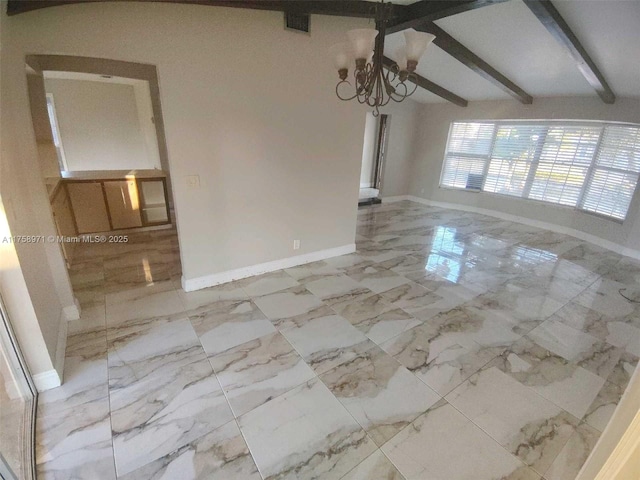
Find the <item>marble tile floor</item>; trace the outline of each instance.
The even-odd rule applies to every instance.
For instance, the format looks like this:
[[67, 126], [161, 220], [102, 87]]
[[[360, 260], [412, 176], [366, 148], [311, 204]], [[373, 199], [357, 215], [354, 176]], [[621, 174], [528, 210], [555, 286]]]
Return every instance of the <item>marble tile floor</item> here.
[[37, 458], [39, 479], [162, 479], [571, 480], [575, 477], [606, 426], [637, 365], [640, 354], [640, 304], [627, 300], [640, 284], [640, 263], [571, 237], [489, 217], [399, 201], [359, 209], [356, 253], [188, 293], [180, 290], [176, 232], [147, 234], [146, 241], [79, 252], [72, 270], [73, 285], [82, 293], [83, 318], [70, 324], [64, 386], [41, 394], [38, 407]]

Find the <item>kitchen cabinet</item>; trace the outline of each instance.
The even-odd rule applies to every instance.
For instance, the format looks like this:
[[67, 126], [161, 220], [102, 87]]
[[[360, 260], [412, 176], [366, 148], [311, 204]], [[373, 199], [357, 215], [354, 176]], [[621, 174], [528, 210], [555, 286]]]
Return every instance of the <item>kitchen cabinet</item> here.
[[[75, 225], [74, 217], [69, 196], [65, 185], [60, 185], [52, 199], [52, 211], [58, 236], [71, 237], [75, 237], [77, 233]], [[61, 247], [66, 261], [70, 264], [73, 254], [75, 244], [71, 242], [60, 242]]]
[[81, 172], [63, 172], [63, 180], [68, 190], [77, 228], [79, 234], [93, 233], [169, 224], [170, 220], [166, 180], [166, 175], [158, 170], [148, 170], [144, 171], [103, 171]]
[[72, 182], [66, 184], [69, 194], [75, 220], [79, 234], [101, 232], [110, 230], [110, 224], [103, 193], [102, 184], [99, 182]]
[[143, 226], [140, 212], [140, 202], [137, 187], [137, 183], [135, 180], [103, 181], [104, 192], [111, 221], [111, 229], [116, 230]]

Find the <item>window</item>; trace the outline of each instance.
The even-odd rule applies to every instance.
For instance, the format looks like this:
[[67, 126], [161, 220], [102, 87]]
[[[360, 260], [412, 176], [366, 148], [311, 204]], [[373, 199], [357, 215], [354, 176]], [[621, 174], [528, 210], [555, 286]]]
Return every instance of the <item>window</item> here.
[[58, 159], [59, 166], [61, 171], [67, 170], [66, 161], [58, 124], [53, 95], [47, 92], [46, 97], [48, 114], [54, 143]]
[[631, 125], [607, 124], [596, 122], [505, 122], [472, 122], [452, 124], [441, 178], [441, 186], [500, 194], [572, 207], [624, 221], [640, 176], [640, 127]]

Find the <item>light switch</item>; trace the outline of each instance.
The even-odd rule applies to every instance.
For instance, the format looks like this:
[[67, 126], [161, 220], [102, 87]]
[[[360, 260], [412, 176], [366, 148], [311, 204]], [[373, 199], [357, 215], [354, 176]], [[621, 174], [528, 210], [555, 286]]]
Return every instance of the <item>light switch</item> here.
[[193, 188], [195, 189], [200, 187], [200, 183], [199, 176], [197, 175], [192, 175], [190, 176], [186, 176], [186, 183], [188, 188]]

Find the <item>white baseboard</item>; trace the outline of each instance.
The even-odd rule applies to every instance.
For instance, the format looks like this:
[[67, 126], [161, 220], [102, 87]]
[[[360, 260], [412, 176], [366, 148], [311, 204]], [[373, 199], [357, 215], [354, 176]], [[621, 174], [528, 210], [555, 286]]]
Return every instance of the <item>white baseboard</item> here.
[[415, 201], [411, 196], [407, 195], [404, 195], [400, 196], [394, 196], [384, 197], [381, 199], [383, 203], [391, 203], [408, 200]]
[[55, 369], [53, 369], [48, 371], [33, 375], [32, 379], [38, 392], [43, 392], [50, 389], [55, 388], [61, 385], [61, 377]]
[[430, 206], [458, 210], [486, 215], [505, 220], [523, 224], [564, 234], [569, 235], [623, 255], [631, 257], [636, 259], [640, 259], [640, 251], [636, 250], [579, 230], [551, 223], [522, 217], [497, 211], [471, 206], [446, 202], [434, 201], [411, 195], [397, 197], [391, 197], [382, 200], [387, 202], [407, 200]]
[[66, 320], [69, 321], [79, 320], [81, 311], [79, 305], [78, 300], [74, 298], [75, 304], [63, 307], [63, 314]]
[[182, 278], [181, 283], [184, 290], [188, 292], [222, 284], [241, 279], [282, 269], [289, 268], [333, 257], [354, 253], [356, 248], [355, 243], [338, 247], [314, 252], [241, 268], [210, 275], [189, 279]]

